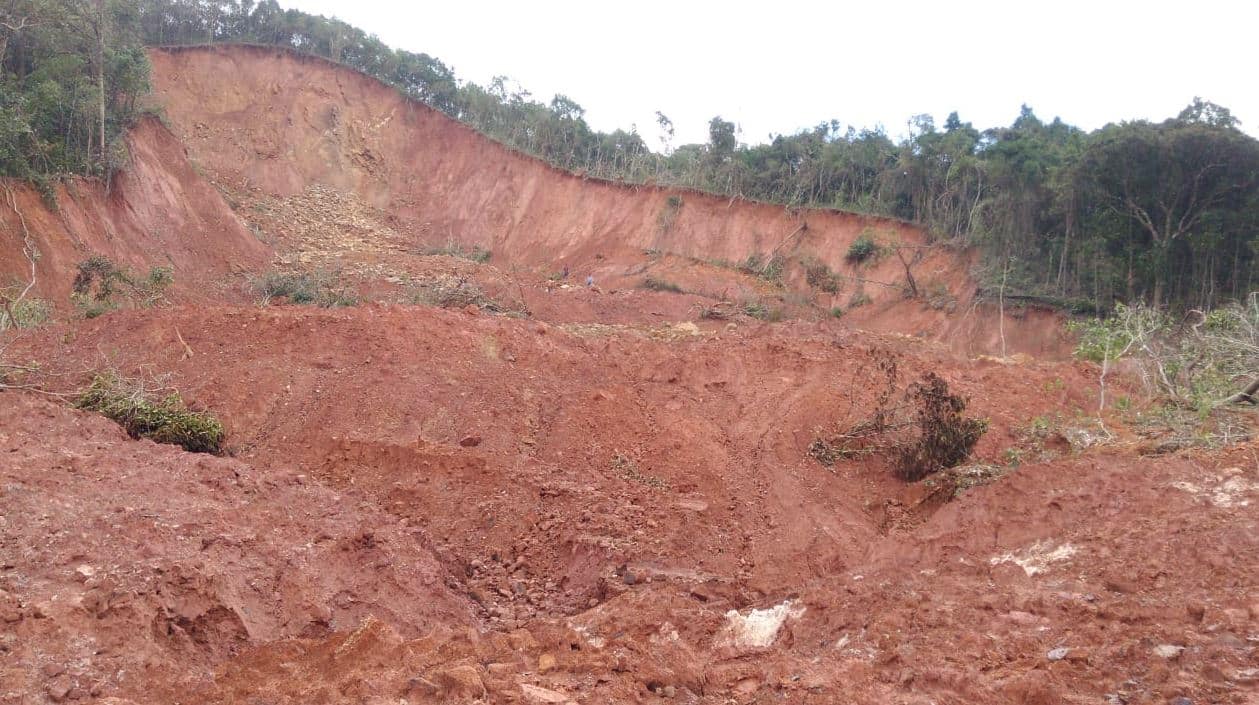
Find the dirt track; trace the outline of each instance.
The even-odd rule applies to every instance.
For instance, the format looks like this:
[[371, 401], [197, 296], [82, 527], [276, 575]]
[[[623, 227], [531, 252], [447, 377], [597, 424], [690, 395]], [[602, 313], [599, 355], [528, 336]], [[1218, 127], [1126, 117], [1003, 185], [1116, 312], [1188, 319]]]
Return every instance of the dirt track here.
[[[1247, 703], [1259, 701], [1259, 444], [1145, 457], [1121, 418], [1095, 424], [1097, 369], [1061, 359], [1066, 343], [1053, 316], [1028, 311], [1006, 323], [1009, 349], [1045, 353], [1046, 359], [971, 359], [997, 345], [991, 309], [975, 305], [967, 258], [939, 249], [918, 265], [923, 282], [937, 278], [956, 300], [952, 310], [872, 287], [873, 303], [836, 320], [824, 313], [833, 304], [790, 267], [781, 287], [719, 264], [766, 252], [802, 218], [810, 224], [793, 253], [821, 256], [840, 274], [900, 282], [894, 256], [859, 271], [842, 261], [848, 244], [868, 226], [916, 243], [922, 236], [902, 224], [682, 195], [685, 205], [667, 234], [658, 225], [670, 192], [587, 182], [508, 151], [360, 76], [322, 62], [248, 47], [154, 53], [155, 84], [173, 131], [149, 120], [132, 135], [134, 169], [105, 191], [81, 182], [56, 215], [21, 188], [21, 208], [41, 246], [40, 293], [63, 303], [78, 259], [95, 251], [134, 267], [174, 264], [177, 304], [73, 318], [21, 336], [6, 349], [12, 360], [39, 360], [46, 391], [70, 391], [95, 369], [160, 380], [228, 424], [229, 457], [202, 456], [129, 438], [114, 425], [43, 393], [0, 391], [0, 703], [567, 703], [643, 702], [762, 703]], [[990, 484], [900, 483], [877, 457], [843, 461], [828, 469], [807, 454], [821, 432], [871, 413], [878, 360], [897, 359], [903, 381], [938, 373], [990, 424], [971, 461]], [[342, 309], [250, 304], [245, 279], [272, 263], [338, 269], [367, 301]], [[472, 280], [515, 315], [402, 303], [415, 285], [437, 275]], [[697, 314], [717, 301], [752, 296], [780, 302], [789, 321], [770, 324], [739, 313], [714, 321]], [[494, 251], [489, 265], [422, 253], [441, 234]], [[647, 273], [680, 283], [687, 294], [639, 288]], [[575, 272], [568, 283], [547, 278], [560, 262]], [[14, 213], [0, 211], [6, 239], [14, 234]], [[1111, 389], [1143, 402], [1119, 377]]]

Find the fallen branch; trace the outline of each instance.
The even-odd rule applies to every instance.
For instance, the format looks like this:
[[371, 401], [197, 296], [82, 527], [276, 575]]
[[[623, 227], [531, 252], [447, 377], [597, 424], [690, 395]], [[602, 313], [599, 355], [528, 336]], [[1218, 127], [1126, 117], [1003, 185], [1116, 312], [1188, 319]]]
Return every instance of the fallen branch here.
[[1257, 377], [1245, 388], [1237, 393], [1223, 400], [1220, 404], [1238, 404], [1242, 403], [1259, 404], [1259, 377]]
[[179, 342], [184, 349], [184, 354], [181, 358], [181, 361], [189, 359], [194, 356], [194, 352], [184, 339], [179, 330], [175, 327], [174, 332]]

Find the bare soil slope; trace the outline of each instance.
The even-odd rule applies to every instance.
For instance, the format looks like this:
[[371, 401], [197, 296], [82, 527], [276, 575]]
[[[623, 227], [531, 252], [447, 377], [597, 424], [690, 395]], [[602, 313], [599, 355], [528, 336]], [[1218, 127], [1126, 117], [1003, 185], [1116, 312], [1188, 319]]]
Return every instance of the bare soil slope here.
[[[683, 260], [668, 276], [685, 280], [687, 262], [744, 262], [749, 256], [815, 258], [847, 278], [837, 294], [810, 291], [798, 261], [787, 272], [789, 287], [812, 296], [823, 311], [868, 297], [872, 304], [848, 311], [855, 326], [943, 340], [969, 355], [1000, 349], [992, 308], [976, 304], [969, 255], [941, 249], [906, 251], [906, 258], [923, 257], [913, 267], [918, 284], [938, 302], [936, 307], [902, 298], [906, 280], [901, 262], [891, 254], [859, 267], [844, 260], [850, 244], [864, 233], [885, 244], [922, 245], [925, 236], [918, 228], [896, 221], [833, 211], [800, 210], [656, 187], [630, 187], [571, 175], [507, 148], [378, 81], [323, 60], [262, 47], [230, 46], [152, 50], [155, 98], [199, 165], [246, 210], [261, 197], [295, 197], [315, 184], [349, 194], [386, 214], [388, 224], [416, 249], [452, 242], [489, 249], [502, 261], [554, 272], [567, 265], [583, 278], [587, 272], [611, 287], [637, 284], [660, 264], [643, 253], [659, 253]], [[1032, 309], [1006, 321], [1007, 351], [1040, 354], [1064, 352], [1055, 316]]]
[[[1154, 703], [1185, 695], [1239, 704], [1255, 694], [1256, 582], [1254, 502], [1259, 501], [1259, 449], [1252, 444], [1225, 454], [1154, 459], [1104, 452], [1010, 469], [994, 485], [957, 493], [952, 484], [900, 484], [876, 458], [842, 462], [831, 471], [806, 455], [818, 430], [872, 406], [872, 361], [893, 354], [909, 378], [929, 369], [945, 377], [991, 425], [975, 461], [1001, 465], [1035, 418], [1051, 418], [1090, 403], [1093, 371], [1068, 365], [973, 363], [915, 339], [853, 332], [820, 333], [805, 324], [720, 329], [566, 326], [416, 306], [367, 306], [331, 311], [298, 307], [126, 310], [19, 341], [18, 352], [56, 360], [52, 373], [113, 366], [129, 376], [162, 369], [193, 404], [214, 409], [228, 421], [236, 460], [203, 459], [123, 438], [104, 421], [7, 394], [5, 487], [17, 503], [8, 524], [9, 601], [16, 630], [11, 667], [27, 688], [91, 687], [142, 702], [552, 702], [652, 702], [669, 694], [688, 702], [1045, 702], [1090, 702], [1120, 693], [1126, 702]], [[92, 619], [97, 580], [127, 609]], [[195, 599], [169, 597], [166, 565], [198, 587]], [[66, 544], [39, 539], [49, 525], [64, 527]], [[143, 643], [144, 684], [128, 679]]]
[[175, 293], [179, 298], [206, 300], [233, 298], [240, 295], [225, 283], [229, 274], [263, 269], [272, 253], [230, 209], [219, 193], [188, 161], [184, 147], [157, 119], [144, 119], [128, 136], [129, 163], [107, 188], [95, 180], [75, 179], [55, 187], [55, 209], [30, 186], [9, 181], [0, 194], [0, 282], [29, 281], [29, 261], [21, 254], [27, 237], [37, 250], [36, 287], [32, 294], [66, 306], [77, 265], [93, 255], [103, 255], [141, 275], [154, 265], [174, 268]]

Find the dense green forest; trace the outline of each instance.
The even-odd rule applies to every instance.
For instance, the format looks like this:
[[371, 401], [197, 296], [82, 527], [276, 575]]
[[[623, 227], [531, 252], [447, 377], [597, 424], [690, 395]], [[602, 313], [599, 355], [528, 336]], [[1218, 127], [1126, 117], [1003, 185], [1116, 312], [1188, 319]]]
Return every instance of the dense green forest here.
[[[908, 135], [895, 139], [880, 129], [854, 129], [834, 120], [758, 145], [739, 144], [734, 123], [715, 116], [709, 124], [709, 141], [653, 152], [635, 131], [600, 132], [589, 128], [580, 105], [563, 95], [544, 103], [500, 77], [485, 86], [459, 80], [448, 66], [428, 55], [395, 50], [346, 23], [281, 8], [271, 0], [0, 0], [0, 173], [37, 180], [64, 173], [106, 173], [118, 165], [117, 137], [136, 113], [137, 98], [146, 90], [147, 68], [140, 45], [251, 42], [282, 46], [329, 58], [377, 78], [500, 141], [572, 171], [599, 178], [666, 184], [794, 206], [833, 207], [899, 218], [924, 225], [942, 242], [979, 245], [984, 253], [983, 281], [1009, 281], [1009, 289], [1031, 298], [1077, 308], [1108, 310], [1116, 301], [1147, 301], [1157, 305], [1206, 308], [1243, 297], [1259, 285], [1259, 142], [1242, 132], [1227, 108], [1196, 99], [1178, 115], [1161, 122], [1125, 121], [1089, 133], [1057, 120], [1046, 122], [1025, 105], [1010, 126], [980, 129], [952, 113], [941, 127], [928, 116], [913, 117]], [[660, 136], [668, 145], [674, 129], [667, 116], [657, 113]]]
[[99, 175], [119, 166], [125, 157], [118, 138], [135, 118], [139, 98], [148, 91], [149, 68], [138, 34], [138, 8], [135, 4], [76, 0], [0, 0], [0, 175], [18, 176], [45, 185], [47, 178], [63, 174]]

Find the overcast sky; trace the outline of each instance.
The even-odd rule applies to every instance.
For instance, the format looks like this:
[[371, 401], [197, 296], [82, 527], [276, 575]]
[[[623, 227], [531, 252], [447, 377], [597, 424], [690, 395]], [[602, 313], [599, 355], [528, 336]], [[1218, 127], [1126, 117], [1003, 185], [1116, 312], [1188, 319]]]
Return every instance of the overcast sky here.
[[681, 0], [485, 2], [475, 1], [279, 0], [283, 6], [336, 17], [376, 35], [389, 45], [435, 56], [453, 68], [460, 79], [485, 84], [495, 75], [507, 75], [544, 102], [561, 92], [585, 107], [587, 122], [600, 131], [635, 125], [653, 147], [659, 147], [654, 111], [663, 111], [676, 125], [674, 145], [707, 139], [707, 120], [717, 114], [740, 125], [742, 142], [756, 143], [833, 118], [858, 128], [882, 125], [891, 135], [903, 134], [908, 117], [928, 112], [940, 126], [953, 109], [980, 128], [1009, 124], [1025, 102], [1045, 121], [1057, 116], [1088, 130], [1121, 119], [1161, 119], [1174, 115], [1196, 95], [1230, 108], [1250, 134], [1259, 134], [1259, 42], [1253, 36], [1259, 21], [1259, 2], [1211, 0], [1188, 2], [1109, 0], [882, 2], [775, 1], [750, 3]]

